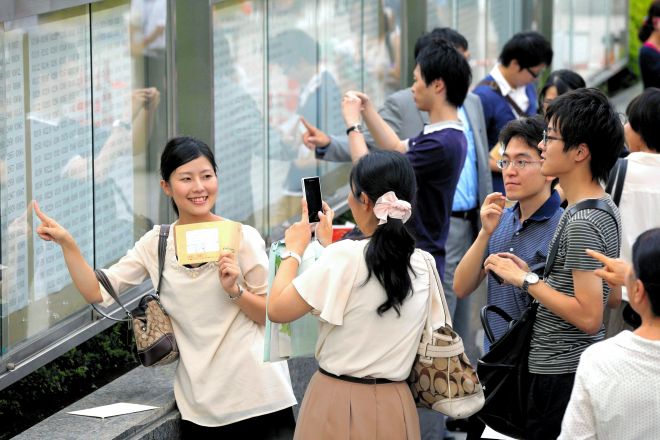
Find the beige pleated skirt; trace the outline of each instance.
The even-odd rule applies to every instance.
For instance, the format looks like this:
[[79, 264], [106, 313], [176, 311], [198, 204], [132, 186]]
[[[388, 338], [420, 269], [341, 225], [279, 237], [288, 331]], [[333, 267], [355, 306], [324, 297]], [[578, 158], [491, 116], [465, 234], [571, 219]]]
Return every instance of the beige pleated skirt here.
[[296, 426], [294, 440], [420, 440], [420, 431], [418, 416], [411, 392], [406, 382], [399, 382], [376, 385], [353, 383], [333, 378], [317, 372], [312, 377], [305, 393]]

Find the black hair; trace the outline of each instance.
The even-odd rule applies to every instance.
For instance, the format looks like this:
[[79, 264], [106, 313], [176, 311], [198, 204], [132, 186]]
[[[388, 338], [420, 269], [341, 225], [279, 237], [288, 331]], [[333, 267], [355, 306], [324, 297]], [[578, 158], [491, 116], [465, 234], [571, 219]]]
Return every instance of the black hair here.
[[562, 94], [548, 106], [545, 116], [545, 123], [553, 122], [556, 130], [560, 133], [564, 143], [564, 152], [576, 148], [582, 143], [588, 145], [591, 157], [590, 166], [593, 180], [607, 181], [610, 170], [624, 149], [624, 137], [623, 126], [618, 114], [607, 98], [600, 90], [593, 88], [582, 88]]
[[626, 112], [630, 126], [634, 131], [640, 135], [648, 148], [656, 152], [660, 153], [660, 89], [653, 87], [647, 89], [631, 101], [627, 107]]
[[446, 98], [449, 103], [457, 107], [462, 105], [466, 97], [471, 80], [471, 69], [465, 57], [458, 52], [449, 42], [443, 39], [433, 39], [427, 46], [423, 48], [416, 58], [416, 61], [420, 69], [421, 76], [426, 85], [430, 85], [434, 80], [442, 79], [445, 85], [446, 93]]
[[542, 138], [545, 125], [543, 118], [539, 115], [531, 117], [524, 117], [519, 119], [515, 119], [506, 124], [501, 131], [498, 139], [505, 148], [511, 140], [515, 137], [521, 138], [531, 148], [537, 151], [540, 157], [540, 152], [538, 149], [538, 144]]
[[316, 64], [319, 51], [318, 43], [306, 32], [299, 29], [288, 29], [276, 35], [269, 42], [269, 54], [271, 62], [280, 66], [288, 66], [295, 67], [301, 62], [308, 64]]
[[636, 276], [643, 284], [650, 301], [653, 314], [660, 317], [660, 228], [655, 228], [644, 232], [637, 237], [632, 249], [632, 259], [634, 271]]
[[468, 41], [464, 36], [452, 28], [446, 27], [435, 28], [430, 32], [425, 33], [417, 39], [414, 49], [414, 55], [415, 59], [423, 49], [435, 39], [444, 39], [451, 43], [456, 49], [466, 51], [468, 50]]
[[660, 17], [660, 0], [655, 0], [649, 8], [646, 18], [639, 31], [638, 36], [639, 39], [642, 43], [647, 41], [650, 37], [654, 29], [653, 24], [653, 19]]
[[[377, 310], [380, 316], [392, 307], [400, 317], [400, 308], [406, 297], [412, 293], [412, 282], [408, 269], [412, 270], [410, 259], [415, 249], [415, 240], [405, 227], [401, 219], [388, 218], [387, 223], [377, 226], [365, 250], [365, 257], [368, 273], [365, 285], [373, 274], [386, 291], [387, 299]], [[365, 194], [373, 204], [385, 193], [393, 191], [399, 199], [414, 204], [416, 189], [416, 179], [414, 171], [408, 159], [402, 154], [390, 151], [376, 150], [362, 157], [356, 164], [351, 171], [349, 180], [354, 197], [359, 200], [361, 194]]]
[[[202, 156], [206, 157], [213, 167], [214, 172], [217, 176], [217, 166], [213, 152], [205, 142], [192, 137], [182, 136], [172, 138], [168, 141], [161, 155], [160, 167], [162, 180], [168, 182], [171, 175], [177, 168], [185, 164]], [[172, 205], [177, 215], [179, 215], [178, 208], [172, 199]]]
[[567, 69], [562, 69], [551, 72], [539, 94], [539, 111], [542, 111], [542, 106], [545, 95], [548, 89], [553, 86], [557, 89], [557, 95], [559, 96], [569, 91], [586, 87], [586, 84], [583, 78], [575, 72]]
[[529, 31], [531, 32], [521, 32], [516, 34], [506, 42], [499, 56], [500, 62], [507, 68], [512, 60], [516, 59], [521, 69], [528, 68], [543, 64], [547, 66], [551, 64], [553, 57], [553, 51], [550, 44], [547, 39], [537, 32]]

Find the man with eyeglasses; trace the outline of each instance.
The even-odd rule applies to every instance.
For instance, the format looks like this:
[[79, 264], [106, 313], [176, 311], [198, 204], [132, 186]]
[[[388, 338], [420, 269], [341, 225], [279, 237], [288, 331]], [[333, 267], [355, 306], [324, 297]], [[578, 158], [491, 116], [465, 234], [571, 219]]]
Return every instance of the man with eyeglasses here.
[[547, 66], [551, 64], [553, 56], [553, 52], [549, 42], [540, 34], [536, 32], [521, 32], [513, 36], [504, 46], [499, 56], [499, 61], [473, 91], [481, 99], [486, 125], [489, 146], [492, 148], [490, 166], [493, 173], [493, 187], [495, 191], [505, 192], [500, 171], [497, 167], [496, 162], [499, 157], [499, 148], [496, 144], [501, 130], [509, 121], [526, 116], [531, 116], [537, 114], [537, 96], [536, 89], [533, 83]]
[[[621, 241], [621, 222], [618, 209], [599, 182], [607, 180], [610, 170], [624, 148], [624, 131], [619, 116], [604, 94], [596, 89], [578, 89], [560, 96], [549, 105], [545, 115], [547, 128], [539, 145], [542, 161], [540, 172], [544, 175], [557, 177], [565, 193], [569, 208], [562, 216], [550, 244], [558, 243], [555, 261], [547, 277], [541, 279], [532, 273], [528, 265], [509, 254], [490, 255], [485, 261], [483, 269], [495, 273], [506, 282], [525, 291], [540, 303], [534, 323], [528, 359], [528, 371], [525, 381], [528, 385], [527, 400], [526, 439], [556, 439], [560, 432], [561, 423], [570, 397], [580, 356], [588, 347], [604, 338], [603, 313], [611, 291], [611, 287], [593, 272], [602, 265], [587, 255], [587, 248], [596, 251], [610, 258], [618, 258]], [[573, 207], [586, 201], [579, 210], [573, 213]]]
[[[553, 177], [541, 175], [541, 156], [536, 144], [543, 136], [544, 123], [540, 116], [510, 121], [502, 130], [500, 140], [505, 152], [498, 163], [503, 175], [508, 199], [517, 202], [513, 207], [504, 208], [505, 196], [498, 191], [487, 196], [480, 210], [482, 227], [475, 241], [457, 266], [454, 276], [454, 290], [458, 298], [468, 297], [479, 285], [486, 276], [482, 263], [489, 254], [508, 253], [515, 254], [533, 268], [542, 272], [547, 256], [549, 240], [555, 230], [563, 211], [560, 206], [561, 202], [558, 193], [552, 189]], [[488, 281], [487, 304], [499, 307], [515, 319], [519, 319], [530, 303], [530, 297], [519, 288], [508, 284], [502, 284], [491, 276]], [[491, 321], [495, 339], [501, 337], [507, 329], [507, 324], [500, 316], [492, 316]], [[490, 347], [488, 339], [484, 337], [484, 347], [487, 352]]]

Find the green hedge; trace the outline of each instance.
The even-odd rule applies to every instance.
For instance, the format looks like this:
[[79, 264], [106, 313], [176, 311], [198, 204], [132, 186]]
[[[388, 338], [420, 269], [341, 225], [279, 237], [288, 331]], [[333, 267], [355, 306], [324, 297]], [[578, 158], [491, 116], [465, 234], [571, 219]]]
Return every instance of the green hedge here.
[[133, 333], [126, 323], [118, 323], [32, 373], [4, 390], [0, 394], [0, 440], [8, 439], [76, 401], [139, 365], [133, 351]]

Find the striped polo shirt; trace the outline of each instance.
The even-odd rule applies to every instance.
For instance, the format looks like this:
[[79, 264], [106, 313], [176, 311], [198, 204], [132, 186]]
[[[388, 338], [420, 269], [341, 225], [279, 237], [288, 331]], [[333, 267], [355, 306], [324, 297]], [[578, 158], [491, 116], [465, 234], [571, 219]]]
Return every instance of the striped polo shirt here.
[[[602, 253], [611, 258], [617, 258], [619, 254], [621, 230], [619, 212], [609, 195], [599, 198], [610, 205], [616, 216], [616, 221], [606, 212], [595, 209], [580, 210], [569, 218], [567, 214], [563, 215], [551, 242], [551, 247], [555, 240], [560, 240], [554, 264], [550, 273], [545, 282], [554, 289], [562, 294], [575, 297], [572, 271], [592, 271], [601, 267], [601, 263], [586, 254], [585, 249], [592, 249]], [[589, 335], [556, 315], [540, 303], [533, 329], [529, 359], [529, 372], [537, 374], [562, 374], [575, 372], [582, 352], [590, 345], [603, 339], [605, 331], [603, 324], [596, 335]], [[607, 303], [610, 290], [609, 285], [603, 280], [603, 306]], [[564, 226], [560, 236], [557, 235]]]
[[[553, 191], [544, 204], [531, 216], [521, 223], [520, 216], [519, 203], [512, 207], [505, 209], [498, 225], [489, 240], [486, 256], [494, 253], [505, 252], [513, 253], [522, 259], [534, 270], [544, 267], [548, 252], [550, 238], [554, 233], [563, 211], [560, 198], [557, 192]], [[508, 313], [513, 319], [519, 319], [522, 314], [528, 307], [532, 299], [518, 288], [508, 284], [498, 284], [493, 277], [488, 276], [488, 293], [487, 304], [499, 307]], [[489, 323], [496, 339], [502, 336], [507, 328], [507, 323], [498, 315], [491, 313], [489, 317]], [[484, 337], [484, 349], [488, 352], [490, 344]]]

